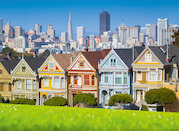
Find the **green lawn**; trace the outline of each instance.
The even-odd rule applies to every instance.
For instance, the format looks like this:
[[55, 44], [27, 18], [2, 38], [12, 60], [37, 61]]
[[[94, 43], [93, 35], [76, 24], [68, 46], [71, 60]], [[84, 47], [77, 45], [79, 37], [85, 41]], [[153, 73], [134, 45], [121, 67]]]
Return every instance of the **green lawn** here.
[[68, 130], [72, 131], [97, 130], [101, 131], [106, 130], [112, 130], [116, 131], [123, 130], [134, 130], [132, 131], [141, 130], [147, 130], [151, 131], [156, 130], [179, 130], [179, 113], [171, 113], [155, 112], [133, 111], [127, 111], [104, 109], [77, 108], [61, 107], [40, 106], [20, 105], [0, 104], [0, 130], [2, 131], [9, 130], [13, 130], [17, 131], [22, 130], [36, 130], [40, 131], [47, 130], [63, 130], [61, 131]]

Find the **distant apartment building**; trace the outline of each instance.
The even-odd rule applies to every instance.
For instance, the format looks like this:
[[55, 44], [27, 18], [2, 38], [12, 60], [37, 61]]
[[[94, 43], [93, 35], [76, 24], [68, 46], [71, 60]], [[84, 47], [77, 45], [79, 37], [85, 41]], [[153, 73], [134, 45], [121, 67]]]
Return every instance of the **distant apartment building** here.
[[23, 31], [21, 26], [17, 26], [13, 29], [15, 29], [15, 38], [20, 37], [18, 36], [23, 36], [24, 32], [25, 31]]
[[54, 30], [52, 25], [49, 25], [48, 27], [47, 34], [51, 39], [55, 39], [55, 30]]
[[100, 21], [99, 25], [100, 25], [99, 33], [100, 37], [103, 33], [103, 32], [110, 31], [110, 14], [106, 11], [104, 11], [100, 13], [99, 18], [100, 16]]
[[16, 38], [14, 38], [14, 48], [27, 48], [28, 47], [28, 43], [24, 36], [20, 36]]
[[90, 35], [89, 38], [89, 48], [91, 51], [96, 49], [95, 35]]
[[42, 25], [40, 24], [35, 24], [35, 30], [37, 35], [39, 35], [42, 31]]
[[158, 37], [157, 38], [158, 46], [162, 46], [167, 44], [167, 37], [168, 23], [168, 19], [167, 18], [163, 19], [159, 18], [158, 20], [157, 29], [157, 33]]
[[68, 33], [66, 32], [61, 32], [61, 41], [63, 42], [67, 42], [68, 38]]
[[139, 34], [140, 28], [135, 26], [133, 27], [128, 28], [130, 29], [130, 38], [131, 38], [139, 40]]

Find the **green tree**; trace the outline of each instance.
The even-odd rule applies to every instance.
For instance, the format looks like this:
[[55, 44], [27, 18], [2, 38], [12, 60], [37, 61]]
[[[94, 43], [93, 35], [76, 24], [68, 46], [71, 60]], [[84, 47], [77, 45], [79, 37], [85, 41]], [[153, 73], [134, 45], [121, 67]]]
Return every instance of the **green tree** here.
[[110, 97], [108, 105], [111, 106], [116, 106], [114, 105], [119, 106], [117, 107], [123, 109], [124, 108], [124, 104], [131, 103], [133, 102], [132, 95], [126, 94], [117, 94], [115, 95], [114, 95]]
[[46, 58], [50, 55], [50, 51], [47, 49], [42, 53], [41, 52], [40, 56]]
[[8, 55], [13, 58], [18, 58], [19, 54], [15, 51], [12, 49], [8, 47], [4, 48], [3, 48], [2, 52], [3, 54]]
[[145, 97], [145, 101], [149, 104], [153, 104], [157, 103], [162, 105], [163, 106], [163, 110], [165, 113], [165, 109], [167, 105], [173, 104], [176, 100], [177, 99], [176, 96], [175, 92], [172, 90], [165, 88], [161, 88], [159, 89], [153, 89], [146, 92]]
[[77, 105], [77, 104], [82, 107], [92, 106], [96, 106], [97, 104], [97, 98], [94, 97], [94, 94], [88, 93], [80, 93], [82, 94], [78, 94], [74, 96], [73, 101], [73, 105]]
[[63, 106], [68, 105], [68, 103], [67, 99], [66, 99], [62, 97], [52, 97], [52, 98], [45, 101], [44, 104], [44, 105], [51, 106]]
[[179, 47], [179, 30], [176, 31], [175, 30], [173, 35], [174, 36], [172, 36], [175, 40], [174, 44], [178, 47]]

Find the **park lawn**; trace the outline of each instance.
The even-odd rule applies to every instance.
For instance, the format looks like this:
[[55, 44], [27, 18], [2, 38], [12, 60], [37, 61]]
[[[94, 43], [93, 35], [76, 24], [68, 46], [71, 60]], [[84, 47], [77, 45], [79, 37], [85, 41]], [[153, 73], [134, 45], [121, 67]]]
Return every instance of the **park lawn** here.
[[80, 108], [61, 107], [45, 106], [19, 105], [0, 104], [0, 130], [4, 131], [9, 130], [19, 131], [22, 130], [28, 131], [35, 130], [41, 131], [49, 130], [47, 131], [54, 130], [60, 130], [65, 131], [63, 130], [75, 131], [96, 130], [103, 131], [107, 130], [111, 131], [128, 130], [134, 130], [132, 131], [141, 130], [147, 130], [151, 131], [156, 130], [179, 130], [179, 113], [174, 113], [152, 112], [139, 111], [117, 110], [108, 109]]

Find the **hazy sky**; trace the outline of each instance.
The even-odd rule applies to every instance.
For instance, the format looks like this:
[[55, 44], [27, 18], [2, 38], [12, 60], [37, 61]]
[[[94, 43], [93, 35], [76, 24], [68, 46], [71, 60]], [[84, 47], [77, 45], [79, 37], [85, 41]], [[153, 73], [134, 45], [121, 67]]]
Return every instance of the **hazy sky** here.
[[59, 36], [61, 32], [67, 31], [68, 15], [71, 11], [72, 19], [73, 32], [76, 33], [76, 26], [85, 26], [88, 33], [92, 33], [99, 34], [99, 13], [102, 11], [108, 11], [111, 15], [111, 28], [112, 30], [117, 27], [123, 22], [129, 26], [138, 25], [143, 26], [148, 23], [156, 23], [158, 17], [165, 18], [165, 17], [169, 18], [169, 23], [174, 24], [179, 24], [179, 0], [0, 0], [0, 16], [4, 21], [4, 25], [8, 21], [14, 26], [18, 25], [22, 26], [26, 30], [33, 29], [35, 24], [40, 23], [43, 27], [43, 31], [46, 31], [48, 24], [52, 24], [56, 31], [56, 35]]

